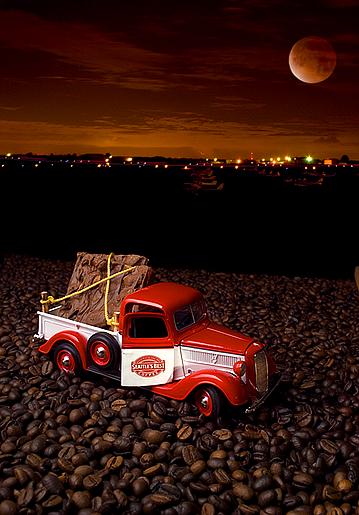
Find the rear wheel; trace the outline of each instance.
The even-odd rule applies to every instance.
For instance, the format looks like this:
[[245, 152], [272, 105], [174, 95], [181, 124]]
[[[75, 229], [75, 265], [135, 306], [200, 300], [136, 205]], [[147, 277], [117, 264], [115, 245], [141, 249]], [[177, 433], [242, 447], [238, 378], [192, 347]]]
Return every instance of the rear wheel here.
[[54, 351], [54, 361], [58, 368], [67, 372], [73, 371], [77, 375], [81, 373], [82, 369], [82, 365], [81, 358], [77, 350], [74, 345], [66, 341], [60, 341], [57, 345]]
[[98, 368], [105, 370], [112, 370], [116, 368], [118, 371], [120, 364], [120, 351], [118, 342], [112, 335], [103, 332], [99, 332], [90, 337], [87, 343], [87, 352], [92, 365], [94, 365]]
[[216, 388], [210, 385], [204, 385], [198, 388], [195, 393], [195, 403], [199, 410], [201, 414], [205, 415], [209, 420], [217, 420], [220, 415], [222, 410], [224, 406], [224, 398], [222, 393]]

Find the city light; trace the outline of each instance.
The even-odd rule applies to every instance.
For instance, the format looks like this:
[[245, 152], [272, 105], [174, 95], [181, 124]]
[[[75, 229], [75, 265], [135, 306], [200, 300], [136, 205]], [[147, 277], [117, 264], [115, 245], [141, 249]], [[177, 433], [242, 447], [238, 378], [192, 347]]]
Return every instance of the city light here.
[[307, 162], [311, 162], [313, 158], [310, 156], [309, 156], [306, 158]]

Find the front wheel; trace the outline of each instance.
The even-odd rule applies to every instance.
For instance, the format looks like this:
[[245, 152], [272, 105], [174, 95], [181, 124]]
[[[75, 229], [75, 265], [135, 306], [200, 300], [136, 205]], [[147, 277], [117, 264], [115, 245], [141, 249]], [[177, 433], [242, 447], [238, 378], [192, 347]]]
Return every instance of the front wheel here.
[[67, 372], [73, 371], [75, 374], [79, 375], [82, 370], [82, 365], [81, 358], [76, 348], [70, 343], [66, 341], [60, 341], [57, 345], [54, 351], [54, 361], [58, 368]]
[[195, 404], [198, 408], [201, 414], [205, 415], [209, 420], [217, 420], [220, 416], [223, 409], [225, 403], [223, 395], [218, 389], [210, 385], [203, 385], [198, 388], [195, 393]]

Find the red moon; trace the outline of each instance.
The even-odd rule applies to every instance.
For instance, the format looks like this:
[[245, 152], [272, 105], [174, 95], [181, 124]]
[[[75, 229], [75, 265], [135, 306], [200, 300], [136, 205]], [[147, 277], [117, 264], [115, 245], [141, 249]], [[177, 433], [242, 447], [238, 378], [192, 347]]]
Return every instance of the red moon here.
[[310, 36], [299, 40], [292, 48], [289, 55], [289, 66], [294, 76], [303, 82], [310, 83], [317, 83], [326, 80], [332, 73], [336, 65], [336, 54], [333, 48], [329, 42], [322, 38], [314, 36]]

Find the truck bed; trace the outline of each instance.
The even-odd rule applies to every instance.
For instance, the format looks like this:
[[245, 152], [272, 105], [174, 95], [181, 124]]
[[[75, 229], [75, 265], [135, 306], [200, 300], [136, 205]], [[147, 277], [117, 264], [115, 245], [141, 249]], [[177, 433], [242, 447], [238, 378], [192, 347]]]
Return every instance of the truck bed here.
[[57, 315], [58, 308], [54, 308], [48, 313], [38, 311], [39, 321], [38, 333], [34, 337], [47, 340], [55, 334], [65, 330], [71, 330], [79, 332], [88, 339], [95, 333], [100, 332], [108, 333], [115, 337], [121, 345], [122, 338], [120, 333], [101, 328], [65, 318]]

